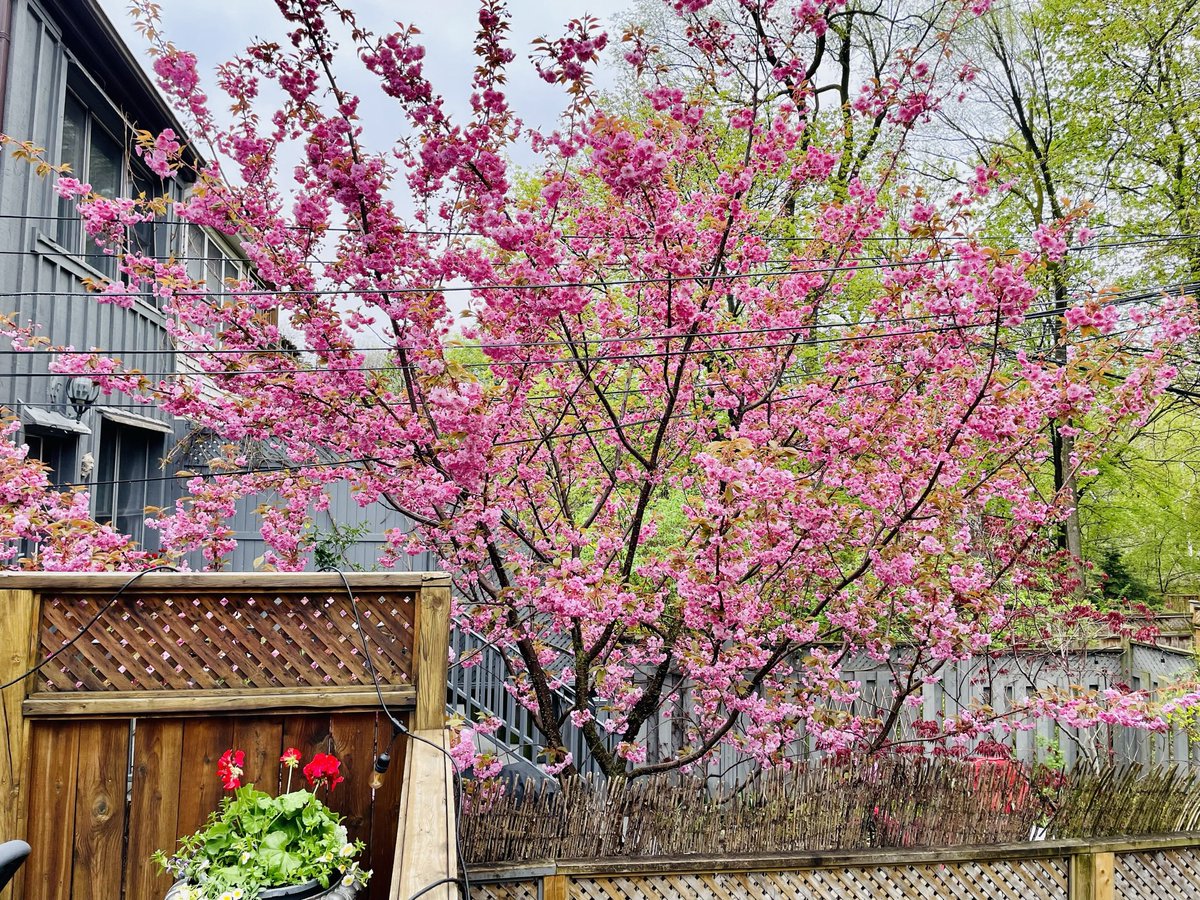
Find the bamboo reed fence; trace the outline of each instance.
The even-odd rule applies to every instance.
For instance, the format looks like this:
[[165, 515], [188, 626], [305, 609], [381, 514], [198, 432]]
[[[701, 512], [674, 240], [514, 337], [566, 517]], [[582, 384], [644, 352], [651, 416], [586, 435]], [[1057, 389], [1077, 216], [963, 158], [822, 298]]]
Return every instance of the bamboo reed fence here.
[[1143, 771], [1136, 766], [1112, 767], [1097, 772], [1078, 770], [1063, 778], [1053, 791], [1034, 789], [1025, 771], [1015, 766], [974, 761], [901, 757], [816, 764], [768, 771], [736, 791], [711, 792], [704, 781], [674, 775], [631, 781], [581, 777], [560, 785], [526, 783], [499, 796], [482, 794], [470, 798], [460, 822], [464, 855], [470, 864], [509, 863], [550, 859], [604, 859], [703, 856], [998, 844], [1026, 840], [1036, 830], [1057, 838], [1085, 838], [1200, 830], [1200, 772], [1169, 769]]

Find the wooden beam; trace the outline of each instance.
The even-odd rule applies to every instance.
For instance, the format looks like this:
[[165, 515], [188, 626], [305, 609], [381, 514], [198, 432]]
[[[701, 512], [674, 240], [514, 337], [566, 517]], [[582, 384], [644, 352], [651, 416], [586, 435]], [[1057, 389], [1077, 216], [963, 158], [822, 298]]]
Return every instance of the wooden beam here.
[[[335, 709], [340, 710], [375, 710], [379, 705], [377, 693], [372, 686], [277, 689], [182, 690], [87, 692], [43, 692], [29, 696], [19, 707], [27, 718], [47, 718], [85, 716], [137, 717], [151, 715], [252, 714], [267, 710], [276, 712]], [[382, 687], [384, 701], [393, 709], [410, 710], [415, 706], [416, 690], [408, 685]]]
[[[186, 573], [152, 572], [139, 579], [129, 590], [130, 595], [158, 592], [275, 591], [287, 592], [343, 591], [345, 586], [340, 575], [333, 573], [292, 572], [218, 573]], [[130, 573], [109, 572], [101, 573], [15, 573], [0, 573], [0, 590], [31, 590], [53, 593], [113, 592], [129, 581]], [[375, 572], [371, 573], [346, 573], [352, 590], [416, 590], [427, 586], [448, 588], [450, 584], [449, 574], [437, 572]]]
[[458, 896], [457, 886], [451, 882], [429, 888], [444, 879], [456, 879], [458, 875], [454, 775], [447, 756], [449, 737], [444, 728], [413, 733], [408, 739], [405, 758], [404, 793], [401, 802], [395, 854], [390, 885], [390, 900], [407, 900], [424, 889], [431, 888], [421, 896], [433, 900], [452, 900]]
[[445, 725], [450, 623], [451, 592], [448, 586], [427, 586], [421, 590], [417, 605], [414, 662], [414, 677], [416, 688], [416, 704], [414, 714], [414, 730], [442, 729]]
[[568, 900], [569, 892], [569, 881], [568, 876], [556, 874], [547, 876], [543, 880], [543, 900]]
[[1115, 855], [1111, 852], [1084, 852], [1072, 856], [1069, 872], [1069, 900], [1114, 900], [1114, 871]]
[[[620, 875], [701, 874], [714, 872], [777, 871], [841, 868], [863, 868], [1009, 860], [1066, 859], [1070, 865], [1070, 876], [1079, 889], [1096, 884], [1101, 899], [1112, 900], [1115, 854], [1200, 848], [1200, 833], [1110, 838], [1092, 840], [1068, 839], [1024, 843], [938, 848], [915, 850], [876, 849], [724, 856], [717, 861], [703, 857], [671, 857], [569, 860], [471, 866], [471, 876], [481, 882], [529, 880], [534, 877], [565, 876], [569, 879]], [[1071, 899], [1077, 897], [1072, 887]]]
[[[0, 820], [6, 830], [5, 839], [23, 839], [27, 837], [28, 792], [24, 790], [29, 761], [30, 726], [22, 711], [22, 702], [29, 691], [32, 677], [19, 681], [0, 692]], [[3, 626], [0, 630], [0, 684], [23, 676], [36, 662], [40, 600], [31, 590], [0, 590], [0, 608], [3, 612]], [[10, 900], [17, 894], [15, 884], [0, 892], [0, 898]]]

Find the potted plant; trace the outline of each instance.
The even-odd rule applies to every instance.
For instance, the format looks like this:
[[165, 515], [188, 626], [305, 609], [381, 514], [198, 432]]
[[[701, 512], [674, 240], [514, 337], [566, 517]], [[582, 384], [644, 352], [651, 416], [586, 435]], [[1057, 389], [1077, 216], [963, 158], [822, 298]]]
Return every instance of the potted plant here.
[[291, 747], [279, 758], [287, 773], [286, 790], [277, 797], [241, 783], [245, 756], [242, 750], [228, 749], [218, 761], [217, 773], [228, 793], [202, 829], [181, 839], [173, 856], [158, 850], [153, 859], [177, 879], [166, 900], [308, 900], [312, 898], [351, 900], [371, 875], [357, 861], [364, 847], [361, 841], [350, 842], [342, 821], [314, 793], [322, 788], [326, 796], [341, 780], [340, 763], [333, 755], [318, 753], [303, 769], [308, 789], [290, 790], [293, 772], [300, 764], [300, 751]]

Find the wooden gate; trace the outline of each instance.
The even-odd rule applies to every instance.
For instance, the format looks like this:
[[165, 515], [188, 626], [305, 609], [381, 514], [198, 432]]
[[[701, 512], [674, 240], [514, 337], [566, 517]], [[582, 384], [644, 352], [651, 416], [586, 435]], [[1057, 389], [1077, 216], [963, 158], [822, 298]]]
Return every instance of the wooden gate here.
[[[363, 865], [373, 869], [370, 900], [388, 897], [403, 779], [405, 741], [396, 741], [389, 777], [377, 793], [368, 786], [375, 755], [391, 743], [393, 728], [383, 715], [356, 625], [355, 610], [339, 576], [306, 574], [147, 574], [114, 601], [110, 600], [130, 575], [0, 575], [0, 684], [51, 658], [38, 673], [0, 695], [0, 839], [24, 836], [34, 850], [4, 900], [100, 899], [156, 900], [171, 883], [148, 858], [155, 849], [172, 850], [178, 837], [198, 829], [224, 793], [214, 771], [220, 754], [232, 746], [246, 751], [245, 781], [277, 791], [280, 755], [286, 747], [333, 753], [343, 760], [345, 780], [327, 800], [345, 818], [351, 835], [367, 843]], [[384, 701], [397, 717], [413, 728], [439, 728], [444, 720], [449, 601], [449, 578], [435, 573], [349, 575]]]

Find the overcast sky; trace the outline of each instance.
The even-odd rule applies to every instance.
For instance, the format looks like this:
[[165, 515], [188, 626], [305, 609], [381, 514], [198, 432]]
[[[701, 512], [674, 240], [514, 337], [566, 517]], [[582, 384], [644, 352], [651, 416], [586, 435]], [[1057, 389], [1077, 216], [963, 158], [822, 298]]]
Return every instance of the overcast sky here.
[[[472, 0], [348, 0], [362, 24], [379, 34], [393, 29], [396, 19], [418, 26], [427, 50], [427, 63], [434, 87], [444, 94], [455, 113], [465, 108], [473, 63], [470, 53], [477, 24], [477, 3]], [[229, 58], [256, 37], [283, 40], [285, 31], [273, 0], [160, 0], [165, 33], [179, 47], [196, 53], [204, 70], [209, 74], [216, 64]], [[564, 103], [562, 90], [540, 81], [528, 59], [531, 40], [541, 35], [558, 36], [568, 20], [589, 13], [602, 21], [612, 34], [612, 18], [628, 9], [633, 0], [511, 0], [511, 45], [518, 55], [509, 69], [511, 95], [518, 113], [531, 125], [552, 126]], [[356, 61], [347, 59], [338, 71], [354, 74], [346, 85], [364, 98], [364, 119], [370, 129], [376, 132], [391, 114], [388, 100], [373, 88], [375, 83]], [[132, 27], [127, 0], [100, 0], [104, 8], [137, 56], [144, 60], [145, 43]], [[368, 137], [385, 139], [380, 132]]]

